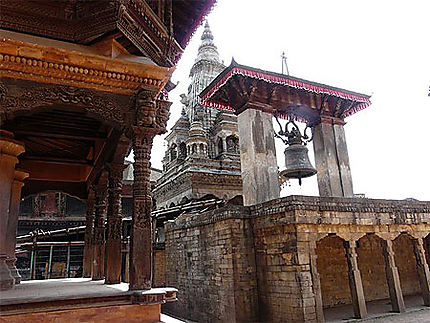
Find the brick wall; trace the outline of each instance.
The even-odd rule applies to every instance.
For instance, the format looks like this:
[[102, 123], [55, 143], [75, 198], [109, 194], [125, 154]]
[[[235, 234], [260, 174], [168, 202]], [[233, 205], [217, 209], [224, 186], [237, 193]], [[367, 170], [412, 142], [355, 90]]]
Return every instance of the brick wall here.
[[312, 287], [312, 280], [310, 269], [308, 246], [297, 240], [296, 226], [289, 224], [283, 224], [281, 220], [291, 214], [280, 214], [269, 217], [260, 217], [252, 220], [254, 231], [258, 285], [258, 297], [260, 309], [260, 321], [265, 322], [290, 322], [307, 321], [312, 322], [316, 320], [315, 302]]
[[393, 244], [393, 248], [395, 253], [395, 259], [399, 274], [403, 295], [414, 295], [420, 293], [420, 288], [418, 275], [416, 267], [416, 261], [414, 255], [412, 240], [405, 234], [402, 234], [394, 240]]
[[[252, 236], [249, 221], [242, 219], [234, 219], [230, 218], [212, 223], [187, 227], [187, 225], [166, 230], [166, 248], [168, 269], [166, 276], [167, 285], [179, 289], [178, 301], [165, 306], [165, 311], [200, 322], [245, 322], [255, 318], [257, 308], [256, 301], [256, 289], [254, 257]], [[193, 223], [192, 216], [177, 218], [186, 223]]]
[[317, 267], [320, 278], [321, 290], [323, 303], [323, 307], [329, 307], [341, 304], [350, 304], [351, 300], [348, 275], [348, 269], [345, 254], [344, 244], [342, 239], [336, 236], [329, 236], [317, 242]]
[[[357, 248], [358, 264], [362, 277], [366, 301], [388, 297], [385, 269], [380, 237], [407, 231], [416, 237], [430, 232], [430, 203], [358, 199], [298, 197], [292, 196], [249, 207], [231, 206], [201, 214], [179, 216], [174, 222], [166, 223], [166, 244], [165, 255], [166, 285], [179, 288], [178, 302], [165, 305], [165, 310], [181, 317], [201, 322], [312, 322], [322, 321], [322, 307], [351, 303], [344, 241], [359, 239]], [[412, 241], [402, 235], [394, 241], [393, 245], [404, 296], [420, 292]], [[378, 281], [378, 288], [373, 287]]]
[[162, 250], [154, 250], [153, 256], [154, 258], [154, 287], [165, 287], [166, 285], [166, 253], [164, 249], [160, 249]]

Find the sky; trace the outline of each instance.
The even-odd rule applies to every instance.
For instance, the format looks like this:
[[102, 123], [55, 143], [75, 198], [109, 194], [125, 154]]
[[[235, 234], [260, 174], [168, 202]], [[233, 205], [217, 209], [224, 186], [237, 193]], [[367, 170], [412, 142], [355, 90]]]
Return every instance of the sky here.
[[[281, 73], [281, 53], [285, 51], [290, 75], [312, 81], [371, 95], [372, 106], [345, 119], [345, 130], [354, 188], [354, 193], [361, 193], [370, 198], [396, 199], [413, 198], [430, 201], [430, 100], [429, 94], [430, 78], [430, 2], [426, 0], [394, 1], [350, 1], [228, 0], [219, 0], [207, 17], [221, 58], [229, 66], [232, 56], [240, 64]], [[186, 92], [190, 81], [188, 74], [196, 56], [203, 28], [199, 26], [185, 51], [171, 80], [178, 86], [169, 94], [169, 100], [173, 102], [168, 127], [172, 126], [179, 117], [181, 109], [180, 94]], [[295, 180], [282, 191], [282, 196], [295, 194], [306, 195], [318, 195], [317, 181], [315, 176], [304, 180], [300, 188]], [[160, 168], [165, 149], [163, 136], [158, 136], [154, 141], [151, 166]], [[277, 141], [277, 156], [280, 169], [284, 168], [283, 144]], [[312, 162], [315, 166], [311, 143], [309, 147]]]

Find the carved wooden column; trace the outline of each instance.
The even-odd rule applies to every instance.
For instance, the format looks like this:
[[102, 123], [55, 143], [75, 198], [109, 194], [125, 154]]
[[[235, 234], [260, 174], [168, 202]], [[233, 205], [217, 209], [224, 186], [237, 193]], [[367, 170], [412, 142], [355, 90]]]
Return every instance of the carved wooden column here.
[[428, 265], [426, 259], [425, 250], [423, 244], [423, 239], [421, 238], [413, 239], [414, 251], [416, 259], [417, 268], [420, 284], [423, 300], [425, 306], [430, 306], [430, 274]]
[[92, 278], [94, 280], [100, 280], [104, 278], [105, 260], [105, 222], [107, 207], [106, 203], [107, 193], [107, 171], [103, 171], [95, 188], [95, 212], [94, 225], [93, 248]]
[[7, 256], [7, 238], [9, 210], [15, 173], [15, 167], [18, 161], [17, 156], [24, 152], [24, 145], [13, 139], [13, 134], [4, 130], [0, 130], [0, 290], [4, 290], [12, 288], [15, 281], [10, 271], [6, 262]]
[[15, 280], [15, 284], [19, 284], [21, 281], [21, 277], [15, 265], [16, 259], [15, 255], [16, 243], [16, 238], [18, 222], [18, 217], [21, 198], [21, 189], [24, 184], [23, 182], [25, 178], [27, 178], [29, 174], [23, 171], [15, 170], [15, 174], [14, 179], [12, 186], [10, 202], [7, 229], [6, 241], [7, 245], [7, 258], [6, 262], [8, 266], [12, 276]]
[[130, 281], [130, 289], [150, 289], [152, 280], [152, 244], [151, 221], [151, 210], [152, 204], [150, 186], [150, 156], [154, 134], [150, 132], [148, 133], [145, 128], [133, 127], [134, 172], [133, 193], [134, 202], [133, 211], [130, 245], [130, 273], [129, 277]]
[[87, 209], [86, 214], [86, 225], [84, 241], [85, 240], [83, 255], [83, 277], [91, 277], [91, 271], [93, 259], [93, 245], [94, 223], [94, 204], [95, 194], [94, 189], [92, 186], [89, 190], [86, 205]]
[[129, 290], [150, 289], [152, 281], [152, 242], [151, 213], [152, 203], [150, 185], [150, 158], [153, 139], [156, 134], [166, 133], [166, 125], [169, 114], [170, 102], [162, 100], [155, 100], [155, 93], [149, 90], [142, 89], [136, 94], [135, 103], [135, 117], [134, 124], [130, 128], [129, 134], [132, 139], [132, 147], [134, 152], [134, 156], [133, 209], [132, 224], [130, 238], [129, 265]]
[[353, 240], [344, 242], [348, 267], [349, 282], [351, 294], [352, 303], [354, 311], [355, 318], [364, 318], [367, 316], [367, 312], [364, 294], [362, 283], [361, 274], [358, 267], [357, 254], [356, 249], [357, 245], [357, 241]]
[[107, 218], [107, 228], [106, 251], [106, 284], [115, 284], [120, 283], [121, 279], [121, 201], [122, 183], [124, 164], [122, 163], [113, 163], [108, 166], [109, 172], [109, 190]]
[[395, 261], [393, 248], [393, 244], [392, 240], [383, 240], [382, 243], [383, 252], [385, 263], [385, 269], [391, 304], [393, 312], [405, 312], [405, 306], [401, 288], [400, 280], [398, 270]]

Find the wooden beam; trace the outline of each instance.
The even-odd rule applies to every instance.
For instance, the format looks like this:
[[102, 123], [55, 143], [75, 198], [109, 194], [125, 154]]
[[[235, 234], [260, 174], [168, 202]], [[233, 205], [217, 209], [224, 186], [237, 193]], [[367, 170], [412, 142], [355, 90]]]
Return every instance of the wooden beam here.
[[69, 135], [53, 133], [46, 132], [30, 131], [17, 130], [17, 131], [13, 132], [17, 135], [22, 135], [38, 137], [46, 137], [53, 138], [66, 139], [83, 140], [94, 141], [100, 139], [105, 139], [104, 137], [98, 136], [82, 136], [78, 135], [74, 136], [75, 135]]
[[25, 170], [30, 173], [29, 180], [53, 181], [66, 182], [85, 182], [94, 167], [90, 165], [86, 165], [71, 163], [49, 161], [29, 160], [22, 160], [19, 165], [20, 168]]

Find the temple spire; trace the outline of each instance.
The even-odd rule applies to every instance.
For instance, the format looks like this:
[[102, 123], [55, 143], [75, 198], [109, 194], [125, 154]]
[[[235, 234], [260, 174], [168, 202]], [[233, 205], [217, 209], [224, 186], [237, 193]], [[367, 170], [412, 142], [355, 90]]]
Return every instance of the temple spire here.
[[196, 59], [196, 63], [202, 60], [206, 60], [213, 61], [218, 63], [219, 61], [219, 55], [216, 47], [213, 41], [214, 38], [209, 26], [208, 21], [206, 20], [203, 33], [201, 37], [201, 43], [198, 50], [198, 54]]

